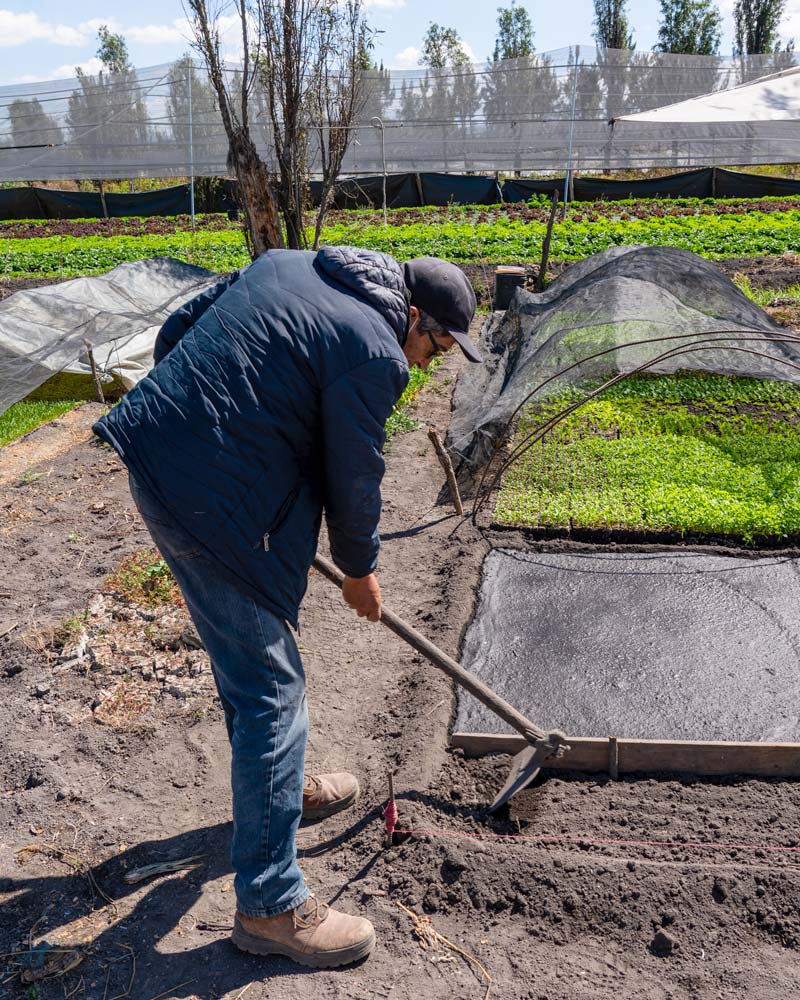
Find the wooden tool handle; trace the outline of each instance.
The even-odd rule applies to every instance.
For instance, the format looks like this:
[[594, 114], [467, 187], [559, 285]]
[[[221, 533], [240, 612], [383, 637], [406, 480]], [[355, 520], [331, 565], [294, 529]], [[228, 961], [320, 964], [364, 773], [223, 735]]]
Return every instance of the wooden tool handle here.
[[[381, 622], [435, 666], [446, 674], [488, 708], [520, 733], [531, 743], [547, 738], [546, 734], [476, 677], [432, 643], [419, 632], [384, 606], [381, 612]], [[314, 567], [329, 580], [341, 588], [345, 577], [332, 562], [318, 554], [314, 560]]]

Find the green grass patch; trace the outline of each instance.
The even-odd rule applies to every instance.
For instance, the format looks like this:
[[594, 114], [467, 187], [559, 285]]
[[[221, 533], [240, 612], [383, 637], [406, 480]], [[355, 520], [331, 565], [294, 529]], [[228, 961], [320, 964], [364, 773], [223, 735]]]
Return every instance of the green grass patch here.
[[415, 366], [410, 369], [410, 380], [403, 394], [398, 401], [386, 424], [386, 443], [388, 444], [396, 434], [418, 429], [419, 424], [410, 412], [412, 404], [442, 362], [443, 358], [434, 358], [428, 368], [424, 371]]
[[[497, 523], [538, 527], [618, 529], [698, 535], [726, 535], [749, 543], [800, 534], [800, 389], [787, 383], [687, 374], [676, 376], [636, 376], [622, 382], [568, 417], [509, 469], [502, 483], [495, 513]], [[517, 430], [516, 442], [577, 396], [575, 391], [529, 409]]]
[[13, 405], [0, 415], [0, 447], [12, 441], [42, 424], [50, 421], [80, 405], [80, 401], [74, 400], [51, 400], [29, 401], [23, 400]]
[[780, 299], [785, 301], [790, 300], [800, 306], [800, 284], [792, 285], [781, 289], [770, 287], [758, 289], [753, 288], [747, 276], [735, 277], [734, 282], [744, 294], [762, 308], [769, 306], [771, 302]]
[[135, 553], [125, 559], [114, 573], [105, 580], [103, 589], [114, 594], [119, 598], [127, 602], [151, 607], [169, 604], [181, 604], [182, 598], [178, 586], [168, 566], [156, 550], [146, 549]]

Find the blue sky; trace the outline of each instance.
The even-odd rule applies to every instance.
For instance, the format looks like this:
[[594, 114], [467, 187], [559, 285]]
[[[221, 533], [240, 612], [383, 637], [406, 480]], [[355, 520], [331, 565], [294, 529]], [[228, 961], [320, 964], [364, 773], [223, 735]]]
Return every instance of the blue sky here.
[[[0, 0], [0, 85], [73, 75], [73, 66], [82, 65], [89, 71], [96, 70], [97, 27], [104, 23], [125, 35], [134, 65], [145, 66], [172, 60], [188, 50], [187, 31], [180, 0], [140, 0], [136, 3], [111, 4], [97, 0], [73, 0], [68, 6], [61, 0], [37, 0], [27, 3]], [[499, 0], [481, 6], [461, 0], [368, 0], [370, 21], [380, 32], [375, 55], [393, 68], [415, 68], [420, 41], [430, 19], [457, 29], [475, 61], [483, 61], [491, 52], [495, 30], [495, 11]], [[524, 2], [533, 20], [537, 51], [545, 51], [571, 44], [592, 42], [592, 0], [563, 0], [557, 5], [536, 0]], [[650, 49], [656, 40], [660, 0], [628, 0], [638, 48]], [[797, 36], [800, 44], [800, 0], [788, 0], [782, 30], [786, 39]], [[728, 53], [731, 45], [733, 0], [721, 0], [725, 29], [723, 52]], [[231, 36], [231, 53], [235, 52], [235, 35]]]

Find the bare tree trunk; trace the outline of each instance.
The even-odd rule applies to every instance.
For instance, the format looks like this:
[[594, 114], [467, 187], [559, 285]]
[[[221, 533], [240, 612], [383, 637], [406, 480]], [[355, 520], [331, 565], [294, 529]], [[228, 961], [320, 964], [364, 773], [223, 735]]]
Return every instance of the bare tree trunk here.
[[333, 183], [325, 183], [322, 190], [315, 228], [313, 247], [314, 250], [318, 250], [321, 237], [321, 234], [327, 212], [330, 206], [332, 192], [334, 185]]
[[219, 32], [215, 13], [209, 11], [207, 0], [186, 0], [186, 6], [193, 16], [193, 28], [196, 46], [203, 56], [215, 94], [229, 144], [229, 163], [238, 181], [242, 206], [245, 215], [246, 233], [251, 254], [255, 257], [272, 248], [284, 246], [283, 236], [272, 195], [273, 179], [267, 166], [258, 153], [249, 128], [248, 101], [254, 75], [250, 54], [253, 49], [257, 52], [263, 40], [261, 36], [251, 40], [247, 8], [243, 0], [237, 0], [236, 8], [240, 18], [244, 56], [239, 109], [235, 104], [225, 82], [224, 68], [220, 53]]
[[237, 177], [252, 255], [256, 257], [269, 249], [283, 246], [284, 242], [272, 195], [272, 179], [266, 164], [262, 161], [248, 132], [239, 129], [229, 136], [230, 152], [229, 160]]

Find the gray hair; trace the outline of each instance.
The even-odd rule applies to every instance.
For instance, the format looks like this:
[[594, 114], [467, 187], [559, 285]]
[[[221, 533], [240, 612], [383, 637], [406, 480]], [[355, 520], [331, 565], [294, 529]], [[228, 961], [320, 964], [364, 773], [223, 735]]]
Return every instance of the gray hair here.
[[429, 332], [433, 334], [445, 332], [441, 324], [431, 316], [423, 310], [419, 309], [419, 320], [418, 331], [422, 333], [427, 333]]

